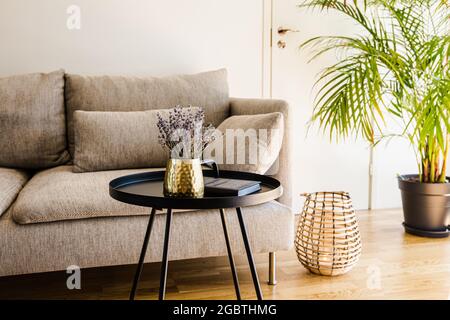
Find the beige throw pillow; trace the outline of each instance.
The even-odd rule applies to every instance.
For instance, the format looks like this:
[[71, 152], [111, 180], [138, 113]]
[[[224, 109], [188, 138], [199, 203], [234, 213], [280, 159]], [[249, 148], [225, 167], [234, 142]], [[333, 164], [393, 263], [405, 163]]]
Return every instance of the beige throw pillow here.
[[150, 111], [124, 112], [115, 112], [75, 111], [74, 116], [75, 150], [73, 172], [84, 172], [124, 169], [164, 167], [168, 158], [168, 154], [158, 142], [157, 112], [168, 112], [165, 110], [154, 110]]
[[223, 122], [217, 129], [220, 133], [216, 138], [215, 142], [208, 147], [204, 153], [204, 159], [213, 158], [222, 170], [233, 170], [264, 174], [268, 171], [277, 160], [282, 146], [284, 130], [284, 121], [283, 114], [278, 112], [264, 114], [234, 116], [230, 117]]
[[0, 166], [27, 169], [42, 169], [57, 166], [65, 163], [70, 160], [69, 154], [66, 150], [66, 130], [64, 100], [64, 71], [61, 70], [47, 74], [38, 73], [0, 78]]

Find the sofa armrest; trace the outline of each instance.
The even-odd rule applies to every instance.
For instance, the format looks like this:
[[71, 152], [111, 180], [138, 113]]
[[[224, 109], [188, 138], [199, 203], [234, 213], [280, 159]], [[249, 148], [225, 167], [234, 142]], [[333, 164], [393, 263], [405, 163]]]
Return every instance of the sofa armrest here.
[[280, 112], [284, 115], [285, 128], [284, 132], [283, 143], [278, 160], [266, 174], [273, 176], [279, 180], [282, 183], [284, 191], [282, 197], [278, 200], [282, 203], [290, 207], [292, 206], [292, 190], [291, 181], [292, 177], [290, 175], [291, 171], [290, 164], [292, 163], [291, 158], [290, 133], [290, 107], [287, 101], [271, 99], [256, 99], [230, 98], [230, 110], [231, 116], [236, 115], [248, 115], [269, 113], [276, 112]]

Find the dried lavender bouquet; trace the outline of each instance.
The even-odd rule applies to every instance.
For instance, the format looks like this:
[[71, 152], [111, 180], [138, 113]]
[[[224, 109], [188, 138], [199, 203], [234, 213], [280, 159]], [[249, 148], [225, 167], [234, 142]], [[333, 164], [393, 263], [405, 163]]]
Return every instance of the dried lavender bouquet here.
[[190, 106], [184, 107], [178, 105], [164, 114], [159, 112], [157, 115], [158, 118], [157, 125], [159, 132], [158, 140], [163, 147], [170, 152], [170, 157], [174, 159], [200, 159], [205, 148], [216, 139], [215, 127], [211, 124], [204, 124], [205, 114], [203, 108]]

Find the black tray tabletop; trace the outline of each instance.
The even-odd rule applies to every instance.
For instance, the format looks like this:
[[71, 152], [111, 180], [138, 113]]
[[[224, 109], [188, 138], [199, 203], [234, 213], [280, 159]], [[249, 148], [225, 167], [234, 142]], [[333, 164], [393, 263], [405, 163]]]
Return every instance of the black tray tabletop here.
[[[165, 208], [178, 209], [208, 209], [231, 208], [250, 206], [267, 202], [279, 198], [282, 194], [282, 187], [279, 181], [273, 178], [267, 176], [251, 173], [224, 170], [219, 172], [221, 178], [252, 180], [261, 182], [261, 190], [253, 194], [242, 196], [209, 197], [197, 198], [182, 198], [164, 197], [163, 192], [163, 182], [165, 171], [148, 172], [129, 175], [117, 178], [113, 180], [109, 183], [109, 192], [111, 197], [119, 201], [130, 204], [161, 209]], [[214, 177], [214, 172], [210, 170], [204, 170], [203, 175], [207, 177]]]

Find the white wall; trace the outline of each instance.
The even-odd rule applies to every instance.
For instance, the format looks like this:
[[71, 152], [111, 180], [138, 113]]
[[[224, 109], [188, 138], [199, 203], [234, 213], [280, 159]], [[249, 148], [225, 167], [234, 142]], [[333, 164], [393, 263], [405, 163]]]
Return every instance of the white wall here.
[[[72, 73], [91, 74], [148, 75], [164, 75], [178, 73], [191, 73], [224, 67], [228, 67], [231, 95], [260, 97], [262, 88], [262, 32], [263, 8], [261, 0], [163, 0], [0, 0], [0, 38], [2, 42], [0, 53], [0, 76], [22, 73], [49, 71], [60, 68]], [[81, 30], [69, 30], [66, 25], [69, 15], [66, 11], [70, 5], [78, 5], [81, 10]]]
[[[292, 146], [294, 153], [292, 178], [294, 185], [294, 208], [298, 213], [301, 209], [304, 200], [298, 194], [322, 191], [349, 191], [355, 207], [359, 209], [367, 209], [369, 201], [369, 146], [363, 141], [352, 139], [338, 143], [334, 141], [330, 142], [329, 136], [318, 130], [317, 126], [313, 127], [307, 133], [307, 125], [311, 117], [313, 110], [315, 92], [313, 88], [318, 73], [328, 66], [336, 62], [337, 56], [333, 53], [311, 63], [307, 62], [312, 56], [311, 50], [300, 50], [298, 45], [312, 37], [320, 35], [345, 35], [352, 34], [358, 31], [354, 24], [334, 13], [321, 13], [308, 11], [297, 7], [299, 0], [287, 0], [279, 1], [273, 0], [273, 16], [274, 44], [272, 49], [273, 55], [273, 97], [287, 99], [293, 108], [293, 124], [292, 133], [294, 137]], [[294, 29], [300, 32], [280, 36], [276, 31], [280, 27]], [[284, 49], [277, 46], [279, 40], [287, 42]]]

